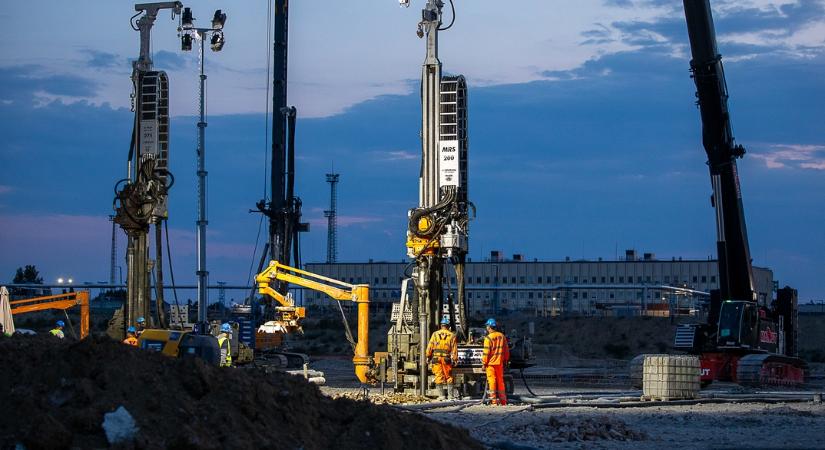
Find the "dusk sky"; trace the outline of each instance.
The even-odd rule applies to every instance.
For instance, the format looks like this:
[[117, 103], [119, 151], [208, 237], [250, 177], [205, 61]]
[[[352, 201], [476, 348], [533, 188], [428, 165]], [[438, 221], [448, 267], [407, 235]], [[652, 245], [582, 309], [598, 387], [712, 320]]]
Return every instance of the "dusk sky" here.
[[[709, 202], [710, 186], [689, 64], [687, 33], [680, 0], [522, 0], [517, 2], [456, 0], [457, 21], [439, 37], [443, 71], [468, 77], [470, 106], [470, 196], [479, 214], [471, 224], [470, 257], [477, 260], [494, 249], [541, 260], [613, 258], [628, 247], [663, 258], [715, 259], [714, 214]], [[36, 264], [48, 284], [61, 276], [95, 282], [108, 280], [113, 186], [125, 173], [131, 128], [129, 62], [139, 54], [138, 33], [129, 26], [134, 3], [120, 0], [47, 1], [9, 2], [1, 12], [0, 82], [0, 282], [10, 281], [17, 266]], [[324, 261], [329, 188], [323, 175], [333, 168], [339, 174], [339, 261], [405, 260], [406, 211], [417, 204], [420, 113], [418, 83], [425, 44], [414, 35], [424, 0], [413, 0], [410, 9], [400, 9], [397, 0], [295, 0], [291, 1], [289, 102], [297, 107], [297, 188], [311, 232], [302, 236], [304, 262]], [[799, 288], [801, 301], [825, 298], [825, 0], [712, 0], [729, 89], [734, 135], [749, 151], [738, 163], [754, 265], [771, 268], [780, 284]], [[248, 212], [263, 195], [269, 143], [266, 129], [268, 40], [267, 1], [202, 1], [190, 3], [198, 26], [207, 26], [216, 8], [227, 13], [225, 49], [219, 53], [207, 52], [208, 95], [207, 166], [209, 173], [208, 267], [211, 282], [247, 283], [261, 217]], [[170, 230], [177, 283], [195, 284], [197, 52], [181, 53], [176, 27], [167, 10], [159, 16], [153, 31], [154, 62], [169, 73], [172, 115], [170, 163], [177, 182], [170, 192]], [[118, 264], [124, 265], [125, 240], [119, 230]]]

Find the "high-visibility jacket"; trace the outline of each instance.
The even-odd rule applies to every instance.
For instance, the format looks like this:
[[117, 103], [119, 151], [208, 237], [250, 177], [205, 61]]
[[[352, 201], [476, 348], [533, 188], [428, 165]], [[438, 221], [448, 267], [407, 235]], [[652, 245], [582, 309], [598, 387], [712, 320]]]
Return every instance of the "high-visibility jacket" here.
[[50, 334], [57, 337], [61, 339], [64, 339], [65, 336], [62, 330], [58, 328], [56, 328], [51, 330], [50, 329]]
[[123, 343], [128, 345], [137, 347], [138, 345], [138, 339], [133, 336], [129, 336], [122, 341]]
[[427, 358], [440, 357], [451, 358], [453, 365], [457, 359], [457, 342], [455, 334], [448, 329], [439, 329], [432, 334], [428, 344], [426, 354]]
[[230, 340], [226, 334], [221, 334], [218, 338], [218, 342], [220, 350], [220, 367], [227, 367], [231, 366], [232, 362], [231, 350], [230, 345]]
[[482, 359], [482, 363], [484, 366], [503, 365], [507, 363], [510, 357], [507, 339], [500, 331], [494, 331], [486, 336], [485, 335]]

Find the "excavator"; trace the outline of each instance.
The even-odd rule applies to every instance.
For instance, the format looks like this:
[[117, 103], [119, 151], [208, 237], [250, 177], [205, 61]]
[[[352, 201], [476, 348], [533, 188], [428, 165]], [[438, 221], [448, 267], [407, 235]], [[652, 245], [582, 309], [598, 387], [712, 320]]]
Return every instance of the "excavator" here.
[[777, 290], [775, 299], [759, 299], [756, 294], [736, 160], [744, 156], [745, 148], [735, 143], [731, 127], [726, 80], [717, 44], [709, 0], [683, 0], [692, 56], [690, 68], [696, 88], [697, 104], [701, 114], [703, 146], [707, 154], [713, 194], [710, 201], [716, 212], [719, 289], [712, 292], [706, 323], [681, 325], [677, 330], [675, 348], [700, 356], [702, 384], [706, 385], [714, 381], [729, 381], [748, 386], [774, 385], [798, 385], [804, 383], [806, 366], [804, 361], [796, 357], [798, 348], [797, 334], [798, 324], [797, 291], [787, 286]]
[[73, 335], [74, 330], [68, 317], [67, 310], [76, 307], [80, 307], [80, 322], [79, 335], [75, 335], [80, 339], [84, 339], [89, 335], [90, 329], [90, 316], [89, 295], [88, 291], [83, 290], [75, 292], [17, 300], [9, 302], [11, 315], [13, 316], [28, 313], [51, 310], [62, 310], [66, 316], [66, 320]]

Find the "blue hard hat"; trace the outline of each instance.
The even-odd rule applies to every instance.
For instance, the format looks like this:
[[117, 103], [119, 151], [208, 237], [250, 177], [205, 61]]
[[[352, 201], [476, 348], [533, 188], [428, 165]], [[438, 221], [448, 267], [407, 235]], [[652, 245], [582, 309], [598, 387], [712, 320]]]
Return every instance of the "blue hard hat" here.
[[127, 330], [128, 333], [136, 333], [136, 328], [133, 326], [129, 326]]
[[441, 325], [449, 325], [450, 321], [448, 317], [447, 316], [443, 316], [440, 322]]
[[495, 328], [497, 325], [496, 320], [492, 318], [491, 318], [486, 321], [485, 326], [487, 326]]
[[64, 327], [65, 325], [64, 321], [60, 320], [59, 319], [56, 323], [57, 326], [60, 327]]
[[231, 326], [228, 324], [230, 323], [223, 323], [221, 326], [221, 332], [227, 332], [227, 333], [232, 331]]
[[138, 324], [145, 323], [145, 318], [141, 316], [142, 317], [138, 317], [136, 321]]

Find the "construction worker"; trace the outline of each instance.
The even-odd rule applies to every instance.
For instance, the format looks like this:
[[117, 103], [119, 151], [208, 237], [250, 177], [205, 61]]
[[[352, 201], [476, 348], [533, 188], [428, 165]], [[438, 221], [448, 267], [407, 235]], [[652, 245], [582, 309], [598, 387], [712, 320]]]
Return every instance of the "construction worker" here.
[[123, 343], [128, 345], [137, 347], [138, 345], [138, 339], [136, 336], [136, 328], [133, 326], [129, 326], [127, 330], [127, 337], [122, 341]]
[[434, 332], [429, 341], [426, 352], [426, 357], [432, 361], [432, 370], [435, 377], [436, 388], [439, 389], [439, 399], [443, 400], [452, 395], [452, 385], [454, 381], [452, 374], [452, 369], [453, 365], [457, 360], [457, 342], [455, 334], [449, 330], [449, 317], [443, 317], [440, 323], [440, 329]]
[[51, 331], [50, 329], [50, 334], [59, 338], [60, 339], [64, 339], [65, 335], [64, 336], [63, 328], [65, 327], [65, 323], [61, 320], [57, 320], [55, 328], [54, 327]]
[[497, 324], [494, 318], [489, 318], [485, 324], [487, 335], [484, 340], [482, 360], [482, 364], [485, 370], [487, 379], [487, 390], [489, 393], [489, 399], [492, 405], [507, 405], [506, 391], [503, 378], [504, 368], [510, 357], [507, 339], [502, 333], [496, 330]]
[[220, 367], [230, 367], [232, 363], [231, 346], [230, 338], [232, 330], [228, 322], [221, 325], [221, 332], [218, 337], [218, 343], [220, 350]]
[[137, 318], [136, 322], [137, 326], [135, 336], [139, 338], [142, 333], [145, 329], [146, 325], [146, 321], [144, 317], [143, 318], [142, 316]]

